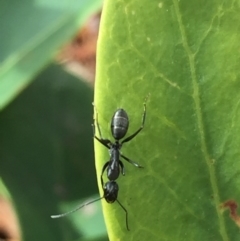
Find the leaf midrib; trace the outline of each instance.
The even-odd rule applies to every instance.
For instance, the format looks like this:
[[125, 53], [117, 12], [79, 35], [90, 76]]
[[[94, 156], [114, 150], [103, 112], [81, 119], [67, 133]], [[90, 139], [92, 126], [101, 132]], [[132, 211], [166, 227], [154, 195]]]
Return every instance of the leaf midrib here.
[[189, 61], [193, 91], [192, 97], [194, 101], [197, 119], [197, 122], [199, 133], [201, 144], [201, 149], [206, 163], [209, 171], [210, 180], [213, 193], [213, 200], [215, 204], [216, 211], [218, 218], [219, 222], [220, 232], [223, 241], [228, 241], [229, 239], [226, 230], [224, 219], [220, 212], [219, 208], [220, 204], [219, 190], [216, 178], [215, 169], [214, 165], [212, 165], [206, 143], [204, 126], [203, 123], [203, 118], [201, 110], [200, 96], [199, 91], [200, 93], [198, 82], [197, 82], [195, 62], [195, 54], [191, 50], [188, 44], [184, 26], [182, 20], [178, 0], [173, 0], [174, 8], [179, 26], [180, 32], [182, 38], [183, 46], [187, 54]]

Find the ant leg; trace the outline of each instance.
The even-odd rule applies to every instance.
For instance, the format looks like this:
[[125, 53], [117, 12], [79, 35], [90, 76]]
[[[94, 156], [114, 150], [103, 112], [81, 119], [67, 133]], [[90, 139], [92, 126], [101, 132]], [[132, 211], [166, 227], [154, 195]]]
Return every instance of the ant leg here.
[[122, 175], [124, 176], [125, 175], [124, 166], [121, 160], [119, 160], [119, 164], [121, 168]]
[[125, 207], [116, 199], [116, 200], [118, 203], [122, 208], [125, 212], [126, 214], [126, 227], [129, 232], [130, 230], [128, 224], [128, 213]]
[[139, 165], [139, 164], [134, 162], [125, 156], [121, 154], [120, 155], [120, 156], [130, 163], [136, 167], [141, 168], [143, 168], [143, 166]]
[[101, 178], [101, 182], [103, 190], [104, 188], [103, 175], [103, 174], [109, 164], [109, 162], [105, 163], [105, 164], [102, 169]]
[[[100, 137], [100, 139], [103, 139], [102, 136], [99, 123], [98, 120], [98, 114], [97, 109], [94, 103], [92, 103], [93, 106], [96, 114], [96, 118], [94, 120], [94, 124], [96, 120], [96, 123], [97, 127]], [[95, 126], [93, 123], [94, 127], [94, 136], [95, 134]]]
[[145, 99], [143, 106], [144, 106], [144, 111], [142, 116], [142, 120], [141, 127], [134, 133], [128, 137], [124, 139], [121, 143], [122, 144], [131, 140], [143, 129], [145, 123], [146, 115], [146, 102], [149, 96], [149, 93]]
[[[98, 113], [96, 108], [94, 104], [95, 103], [92, 103], [94, 107], [96, 114], [96, 119], [94, 119], [94, 123], [92, 124], [93, 130], [93, 135], [96, 140], [97, 140], [103, 145], [109, 149], [110, 149], [109, 143], [110, 145], [111, 141], [107, 139], [104, 139], [103, 140], [101, 131], [100, 126], [98, 120]], [[98, 132], [99, 132], [100, 137], [99, 139], [96, 135], [95, 126], [95, 122], [96, 122]]]
[[107, 139], [100, 139], [96, 136], [94, 134], [94, 138], [98, 141], [103, 145], [109, 149], [112, 148], [108, 145], [111, 144], [111, 141]]

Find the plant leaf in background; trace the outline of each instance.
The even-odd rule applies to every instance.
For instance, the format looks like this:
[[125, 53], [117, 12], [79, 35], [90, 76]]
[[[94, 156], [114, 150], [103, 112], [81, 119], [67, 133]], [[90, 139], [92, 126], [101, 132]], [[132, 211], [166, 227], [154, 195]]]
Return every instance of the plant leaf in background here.
[[[63, 218], [59, 219], [51, 219], [50, 215], [72, 210], [71, 204], [79, 205], [85, 199], [90, 197], [97, 192], [92, 141], [92, 99], [93, 93], [90, 87], [67, 73], [57, 66], [51, 66], [41, 73], [26, 90], [0, 113], [0, 124], [1, 128], [0, 143], [0, 175], [10, 191], [18, 212], [24, 240], [80, 240], [103, 238], [107, 239], [100, 206], [97, 204]], [[90, 217], [93, 219], [93, 226], [90, 226], [91, 222]], [[82, 222], [84, 216], [88, 222]], [[99, 224], [94, 224], [97, 219]], [[63, 211], [62, 206], [66, 207]]]
[[0, 109], [2, 109], [12, 100], [32, 81], [34, 76], [47, 65], [56, 53], [58, 48], [68, 41], [73, 36], [89, 15], [100, 8], [102, 1], [98, 0], [80, 0], [50, 1], [44, 0], [30, 1], [26, 0], [20, 1], [15, 0], [10, 2], [1, 0], [0, 3], [0, 19], [1, 39], [0, 50], [1, 54], [0, 59]]
[[0, 230], [0, 236], [2, 240], [7, 240], [11, 239], [17, 241], [21, 239], [21, 233], [15, 210], [14, 209], [12, 203], [11, 196], [1, 178], [0, 179], [0, 207], [1, 211]]
[[[240, 6], [238, 1], [196, 1], [190, 2], [186, 0], [160, 1], [116, 1], [106, 0], [102, 14], [97, 59], [97, 75], [95, 91], [95, 103], [98, 109], [100, 125], [105, 138], [110, 138], [109, 123], [113, 113], [119, 107], [124, 108], [129, 113], [130, 123], [129, 135], [141, 126], [142, 104], [146, 95], [150, 92], [151, 96], [147, 104], [147, 114], [145, 127], [136, 138], [122, 147], [122, 153], [145, 167], [139, 170], [123, 160], [125, 166], [126, 176], [121, 176], [117, 181], [120, 187], [118, 198], [128, 211], [130, 232], [127, 231], [125, 224], [125, 213], [117, 203], [110, 205], [103, 201], [104, 212], [110, 240], [124, 240], [199, 241], [206, 240], [239, 241], [238, 215], [230, 205], [226, 205], [226, 200], [232, 200], [236, 204], [240, 203], [239, 177], [240, 167], [240, 62]], [[106, 148], [95, 141], [97, 168], [99, 176], [103, 165], [109, 158]], [[231, 208], [231, 216], [224, 210], [223, 206]], [[102, 185], [98, 179], [100, 191]]]

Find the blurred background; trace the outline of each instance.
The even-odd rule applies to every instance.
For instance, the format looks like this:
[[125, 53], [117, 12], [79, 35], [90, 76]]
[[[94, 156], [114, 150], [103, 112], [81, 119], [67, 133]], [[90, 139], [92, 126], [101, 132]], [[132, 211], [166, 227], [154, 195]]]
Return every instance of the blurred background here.
[[[66, 212], [85, 202], [99, 198], [94, 161], [93, 136], [91, 125], [93, 121], [93, 98], [96, 58], [96, 47], [101, 11], [101, 1], [83, 1], [79, 4], [75, 1], [69, 1], [65, 3], [41, 1], [25, 1], [20, 2], [14, 1], [10, 3], [6, 1], [0, 1], [0, 27], [2, 31], [0, 47], [0, 100], [1, 104], [0, 123], [0, 240], [42, 240], [108, 240], [100, 202], [94, 203], [71, 215], [58, 219], [51, 219], [50, 215]], [[54, 38], [58, 40], [53, 43], [49, 40]]]

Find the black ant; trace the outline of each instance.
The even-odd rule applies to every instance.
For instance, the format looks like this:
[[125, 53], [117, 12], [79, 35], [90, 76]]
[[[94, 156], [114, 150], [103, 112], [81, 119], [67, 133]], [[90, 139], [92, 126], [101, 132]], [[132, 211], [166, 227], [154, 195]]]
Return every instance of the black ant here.
[[121, 157], [136, 167], [141, 168], [144, 167], [140, 165], [131, 160], [127, 157], [121, 154], [120, 150], [124, 142], [128, 142], [131, 140], [143, 129], [145, 121], [146, 115], [146, 102], [149, 96], [147, 96], [143, 104], [144, 108], [142, 119], [141, 127], [137, 131], [120, 142], [120, 141], [126, 134], [128, 130], [129, 124], [129, 119], [127, 113], [124, 109], [117, 109], [114, 114], [111, 121], [111, 132], [116, 142], [112, 142], [108, 139], [103, 139], [98, 120], [98, 113], [96, 110], [96, 123], [100, 138], [95, 135], [95, 126], [93, 123], [94, 138], [100, 142], [103, 145], [109, 149], [110, 159], [103, 167], [101, 175], [101, 180], [103, 179], [102, 177], [105, 170], [107, 169], [107, 176], [110, 181], [114, 181], [119, 177], [120, 169], [123, 176], [125, 175], [124, 166], [120, 158]]
[[109, 181], [104, 184], [106, 185], [104, 185], [102, 180], [101, 179], [104, 194], [103, 195], [102, 197], [96, 199], [83, 204], [79, 206], [73, 210], [70, 211], [62, 214], [55, 215], [51, 215], [51, 218], [58, 218], [63, 217], [71, 213], [75, 212], [80, 209], [90, 204], [105, 198], [106, 202], [109, 203], [114, 203], [116, 200], [118, 203], [125, 212], [126, 214], [126, 227], [129, 232], [130, 230], [129, 231], [128, 220], [128, 213], [125, 207], [119, 202], [117, 198], [118, 194], [119, 188], [118, 184], [114, 181]]

